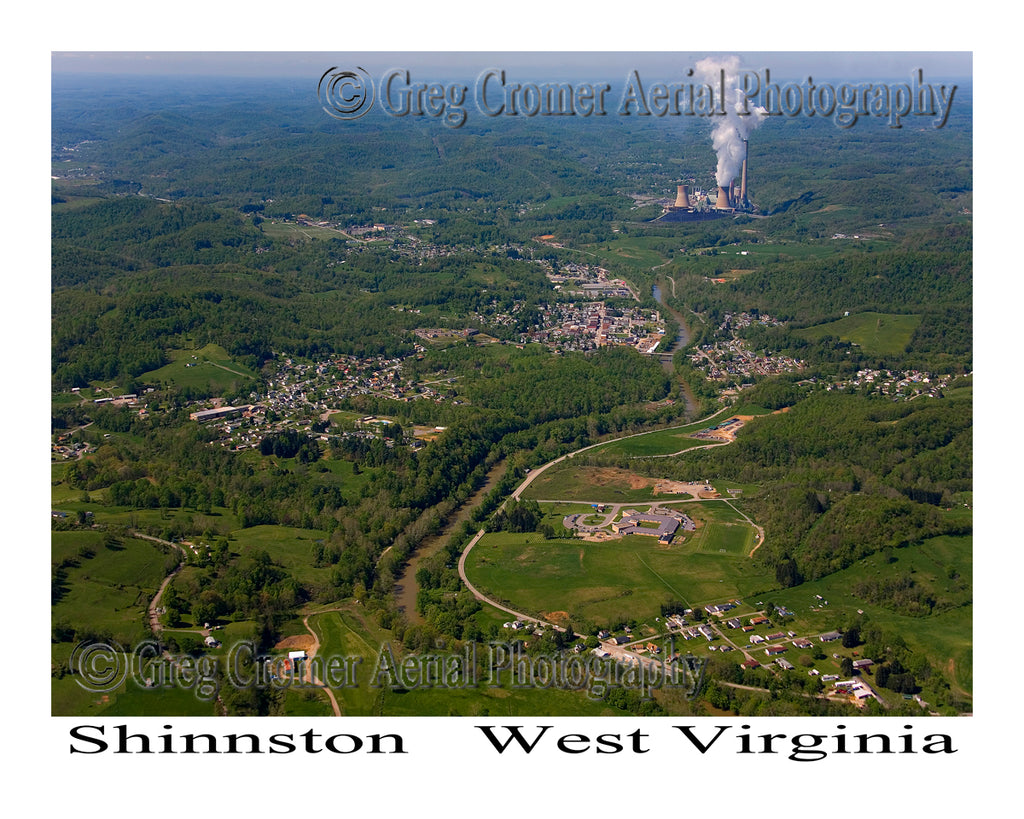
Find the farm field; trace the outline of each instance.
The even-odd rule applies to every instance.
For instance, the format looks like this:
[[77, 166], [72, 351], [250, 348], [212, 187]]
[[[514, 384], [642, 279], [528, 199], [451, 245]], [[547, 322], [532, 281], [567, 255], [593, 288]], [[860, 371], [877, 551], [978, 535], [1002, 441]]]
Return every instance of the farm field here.
[[113, 647], [131, 648], [150, 635], [145, 622], [146, 607], [163, 578], [169, 558], [151, 543], [140, 539], [110, 536], [98, 531], [57, 531], [51, 533], [51, 562], [54, 567], [51, 585], [52, 619], [56, 641], [51, 643], [51, 663], [57, 674], [53, 681], [51, 704], [54, 714], [99, 713], [126, 690], [124, 686], [103, 696], [82, 688], [70, 675], [58, 670], [66, 667], [76, 643], [89, 635], [95, 635]]
[[[188, 687], [176, 684], [158, 689], [147, 689], [130, 678], [110, 692], [92, 692], [80, 686], [73, 675], [51, 680], [51, 713], [55, 716], [165, 716], [169, 714], [184, 716], [215, 716], [215, 703], [197, 696], [195, 691]], [[128, 659], [122, 656], [120, 663]]]
[[669, 261], [665, 254], [666, 239], [661, 237], [626, 237], [598, 245], [585, 246], [588, 251], [608, 254], [620, 262], [639, 269], [646, 270]]
[[[337, 610], [326, 611], [309, 616], [309, 625], [317, 635], [320, 645], [317, 655], [325, 665], [333, 658], [358, 658], [355, 680], [336, 679], [337, 685], [331, 685], [343, 714], [371, 715], [375, 713], [374, 707], [379, 691], [370, 687], [369, 682], [376, 662], [380, 643], [388, 639], [388, 634], [368, 621], [355, 603], [341, 605]], [[326, 696], [320, 692], [318, 698], [327, 703]], [[323, 682], [330, 683], [321, 672], [320, 677]], [[358, 683], [355, 687], [347, 684], [353, 682]]]
[[318, 542], [326, 543], [327, 533], [322, 531], [272, 525], [259, 525], [232, 532], [231, 550], [245, 555], [258, 550], [266, 551], [273, 563], [282, 567], [292, 576], [302, 583], [308, 583], [323, 578], [328, 569], [314, 566], [313, 550]]
[[57, 575], [52, 588], [52, 619], [55, 624], [64, 623], [78, 630], [88, 630], [108, 633], [117, 642], [127, 645], [148, 635], [144, 620], [146, 607], [162, 581], [169, 558], [150, 542], [134, 538], [109, 536], [97, 531], [59, 531], [51, 533], [51, 562], [60, 567], [64, 579]]

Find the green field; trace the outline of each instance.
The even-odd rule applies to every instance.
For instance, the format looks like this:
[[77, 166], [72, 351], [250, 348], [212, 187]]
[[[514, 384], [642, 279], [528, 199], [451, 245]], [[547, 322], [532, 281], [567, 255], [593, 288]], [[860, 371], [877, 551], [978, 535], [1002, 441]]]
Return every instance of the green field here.
[[332, 228], [264, 220], [259, 226], [263, 233], [269, 237], [275, 239], [305, 238], [310, 239], [327, 239], [338, 238], [345, 239], [349, 238], [336, 229]]
[[130, 537], [110, 537], [96, 530], [55, 532], [51, 533], [51, 561], [64, 566], [65, 579], [57, 585], [55, 596], [59, 599], [52, 607], [52, 622], [68, 624], [77, 630], [109, 633], [116, 642], [127, 645], [146, 636], [145, 613], [147, 605], [165, 576], [168, 557], [150, 542]]
[[652, 501], [656, 498], [653, 493], [654, 479], [639, 479], [628, 471], [614, 468], [577, 466], [570, 461], [548, 469], [534, 480], [521, 495], [525, 499], [617, 503], [635, 501]]
[[[61, 480], [54, 479], [51, 489], [51, 509], [66, 512], [73, 519], [79, 510], [92, 512], [97, 523], [141, 529], [166, 529], [168, 534], [175, 528], [187, 531], [209, 531], [215, 535], [226, 535], [239, 527], [238, 518], [226, 507], [213, 507], [207, 512], [189, 508], [155, 509], [140, 509], [118, 506], [107, 506], [103, 502], [107, 489], [85, 491], [69, 487]], [[61, 475], [66, 464], [53, 464], [54, 475]]]
[[699, 523], [696, 534], [679, 534], [670, 546], [661, 546], [652, 538], [637, 535], [601, 542], [562, 539], [546, 540], [537, 534], [487, 533], [468, 555], [466, 573], [476, 587], [514, 608], [531, 613], [562, 611], [602, 624], [621, 619], [652, 620], [659, 612], [660, 604], [670, 599], [682, 600], [692, 607], [753, 594], [775, 586], [774, 576], [743, 556], [753, 542], [753, 531], [725, 502], [678, 504]]
[[172, 361], [163, 367], [141, 374], [138, 379], [142, 382], [161, 386], [166, 385], [182, 388], [207, 389], [214, 394], [237, 391], [256, 379], [256, 374], [234, 361], [225, 349], [215, 344], [209, 344], [200, 349], [187, 349], [171, 350], [168, 354]]
[[886, 314], [871, 312], [867, 312], [845, 317], [839, 320], [794, 331], [794, 335], [813, 342], [825, 336], [832, 336], [857, 344], [869, 354], [894, 355], [902, 352], [910, 341], [921, 320], [919, 315]]
[[[794, 628], [802, 632], [819, 632], [863, 617], [898, 635], [913, 651], [924, 655], [933, 669], [969, 698], [972, 688], [972, 624], [973, 620], [972, 583], [972, 537], [942, 536], [884, 554], [873, 555], [844, 570], [817, 581], [806, 582], [798, 587], [772, 593], [771, 601], [795, 611]], [[929, 616], [913, 616], [899, 611], [890, 599], [882, 597], [873, 602], [854, 596], [854, 590], [876, 578], [888, 578], [908, 575], [936, 604]], [[922, 697], [928, 699], [930, 685], [924, 680]], [[815, 597], [820, 594], [828, 603], [827, 607]]]
[[[328, 669], [328, 661], [337, 661], [343, 658], [358, 658], [358, 665], [353, 666], [347, 659], [345, 665], [337, 664], [339, 669], [352, 667], [356, 668], [356, 677], [353, 681], [340, 673], [334, 682], [324, 673], [318, 673], [318, 677], [327, 684], [335, 682], [340, 684], [331, 685], [343, 714], [369, 715], [374, 713], [374, 704], [379, 692], [369, 687], [369, 679], [376, 660], [379, 644], [387, 635], [379, 627], [369, 622], [356, 604], [350, 603], [337, 610], [311, 615], [308, 622], [320, 641], [319, 655], [322, 669]], [[320, 695], [326, 703], [326, 696]], [[352, 682], [359, 683], [354, 688]]]
[[[703, 483], [693, 487], [693, 491], [665, 491], [656, 478], [643, 476], [625, 469], [615, 467], [579, 466], [570, 460], [546, 470], [533, 481], [522, 493], [523, 499], [593, 503], [663, 503], [694, 498], [696, 490], [703, 488]], [[725, 493], [725, 488], [742, 490], [751, 488], [733, 481], [716, 488]]]
[[755, 531], [741, 513], [725, 501], [712, 500], [673, 505], [673, 507], [688, 514], [695, 520], [705, 522], [693, 535], [689, 536], [688, 544], [700, 552], [712, 554], [728, 554], [740, 557], [748, 555], [755, 544]]
[[304, 584], [323, 579], [329, 568], [318, 567], [313, 566], [313, 549], [316, 543], [326, 541], [327, 533], [322, 531], [272, 525], [261, 525], [238, 530], [231, 534], [231, 551], [243, 554], [258, 550], [266, 551], [273, 563], [282, 567], [295, 579]]
[[621, 438], [593, 448], [586, 454], [594, 454], [636, 457], [650, 457], [671, 455], [694, 447], [707, 445], [707, 441], [689, 437], [693, 433], [722, 422], [738, 414], [765, 414], [766, 410], [753, 411], [748, 406], [740, 409], [726, 408], [712, 416], [695, 423]]
[[213, 716], [216, 712], [215, 703], [196, 695], [195, 690], [187, 685], [171, 682], [159, 688], [145, 688], [131, 677], [110, 692], [94, 692], [82, 687], [74, 676], [69, 675], [51, 682], [51, 711], [54, 716], [72, 716]]
[[651, 432], [619, 439], [589, 450], [604, 455], [623, 455], [633, 457], [648, 457], [674, 454], [693, 447], [705, 445], [707, 441], [689, 437], [693, 433], [732, 417], [728, 409], [700, 422], [680, 427]]
[[58, 641], [51, 643], [51, 663], [58, 676], [53, 682], [51, 697], [53, 714], [70, 714], [99, 713], [120, 695], [115, 691], [108, 692], [106, 698], [82, 688], [70, 674], [64, 673], [76, 643], [86, 638], [97, 639], [114, 647], [131, 648], [149, 636], [145, 610], [165, 575], [169, 558], [150, 542], [130, 537], [115, 537], [93, 530], [51, 532], [51, 563], [62, 568], [53, 581], [51, 619]]
[[623, 237], [598, 245], [592, 245], [585, 247], [589, 252], [601, 254], [606, 258], [640, 269], [645, 270], [665, 263], [669, 258], [662, 252], [667, 240], [663, 237]]
[[[590, 700], [578, 692], [539, 689], [523, 690], [492, 686], [485, 670], [489, 648], [481, 643], [476, 646], [476, 660], [482, 664], [473, 685], [455, 681], [450, 685], [400, 685], [379, 672], [389, 660], [389, 655], [381, 652], [384, 645], [398, 664], [411, 657], [425, 659], [447, 655], [465, 657], [464, 650], [446, 653], [441, 649], [410, 652], [402, 648], [401, 643], [368, 619], [359, 605], [349, 601], [332, 610], [311, 615], [309, 621], [320, 641], [318, 668], [325, 669], [332, 657], [334, 668], [355, 668], [354, 680], [339, 672], [333, 689], [343, 715], [407, 716], [498, 715], [506, 716], [548, 714], [592, 716], [623, 713], [605, 706], [598, 700]], [[326, 696], [318, 691], [314, 702], [307, 691], [288, 691], [288, 707], [298, 706], [302, 713], [331, 713]]]

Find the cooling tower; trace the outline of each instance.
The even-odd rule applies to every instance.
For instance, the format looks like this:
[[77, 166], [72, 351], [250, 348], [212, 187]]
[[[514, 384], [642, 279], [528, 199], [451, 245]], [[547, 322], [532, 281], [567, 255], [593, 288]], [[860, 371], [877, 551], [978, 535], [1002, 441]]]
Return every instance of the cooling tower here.
[[689, 195], [689, 190], [687, 185], [679, 185], [677, 188], [677, 196], [674, 205], [677, 208], [690, 208], [692, 207]]
[[719, 185], [715, 208], [721, 210], [728, 209], [732, 209], [733, 206], [730, 200], [727, 188]]

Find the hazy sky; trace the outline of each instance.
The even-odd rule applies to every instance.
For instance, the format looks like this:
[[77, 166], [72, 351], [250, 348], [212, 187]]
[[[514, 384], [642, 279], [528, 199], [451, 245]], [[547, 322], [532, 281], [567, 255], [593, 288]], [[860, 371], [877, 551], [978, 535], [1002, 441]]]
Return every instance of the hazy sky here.
[[[704, 57], [720, 55], [726, 52], [653, 52], [635, 51], [601, 52], [562, 51], [506, 52], [347, 51], [325, 52], [251, 52], [229, 51], [189, 52], [181, 51], [133, 52], [99, 51], [52, 52], [53, 73], [92, 73], [146, 75], [194, 75], [256, 77], [316, 77], [331, 66], [364, 66], [372, 74], [396, 67], [444, 72], [437, 80], [454, 74], [475, 73], [493, 67], [529, 71], [536, 80], [539, 73], [568, 76], [583, 74], [605, 77], [635, 69], [672, 79]], [[903, 78], [922, 68], [928, 80], [971, 77], [972, 73], [971, 52], [736, 52], [744, 66], [752, 70], [768, 69], [782, 77], [803, 79], [807, 75], [848, 80], [875, 78]]]

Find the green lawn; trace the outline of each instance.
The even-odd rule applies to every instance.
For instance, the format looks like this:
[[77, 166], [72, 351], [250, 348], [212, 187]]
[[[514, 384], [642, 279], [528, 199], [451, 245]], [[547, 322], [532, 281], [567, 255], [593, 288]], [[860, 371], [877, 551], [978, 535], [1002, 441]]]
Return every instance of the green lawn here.
[[723, 553], [741, 556], [748, 554], [755, 543], [753, 530], [745, 523], [712, 521], [706, 526], [699, 541], [696, 545], [697, 550], [704, 553]]
[[[694, 606], [741, 597], [774, 586], [774, 577], [742, 555], [751, 541], [752, 529], [734, 522], [735, 513], [722, 503], [717, 511], [709, 504], [692, 504], [694, 517], [704, 524], [695, 534], [679, 535], [670, 547], [660, 545], [652, 538], [636, 535], [604, 542], [558, 539], [549, 541], [536, 534], [489, 533], [469, 554], [465, 571], [475, 586], [517, 609], [531, 613], [566, 611], [602, 624], [621, 619], [653, 620], [662, 602], [676, 598]], [[679, 506], [691, 512], [690, 504]]]

